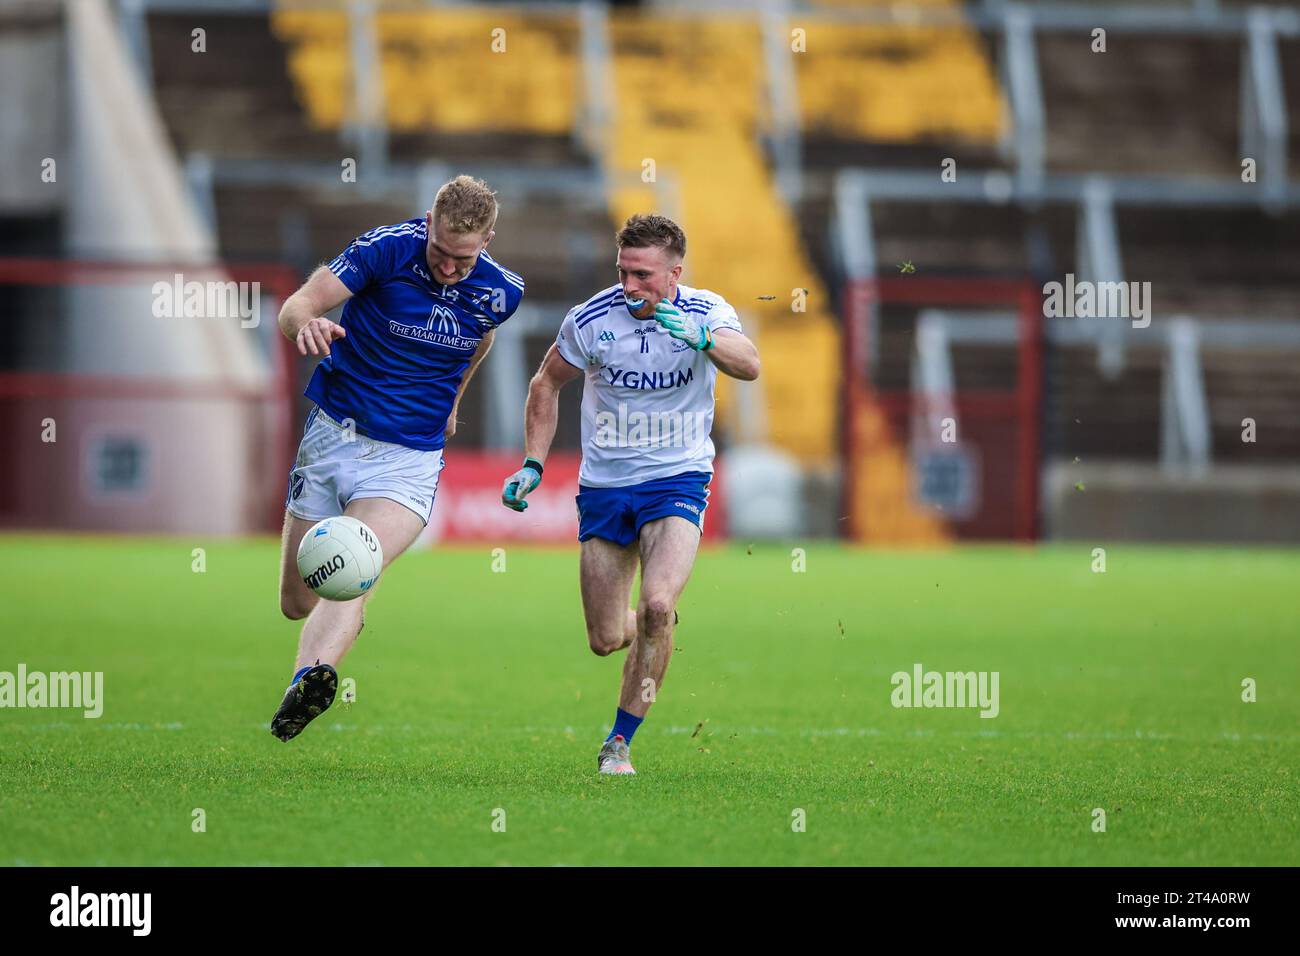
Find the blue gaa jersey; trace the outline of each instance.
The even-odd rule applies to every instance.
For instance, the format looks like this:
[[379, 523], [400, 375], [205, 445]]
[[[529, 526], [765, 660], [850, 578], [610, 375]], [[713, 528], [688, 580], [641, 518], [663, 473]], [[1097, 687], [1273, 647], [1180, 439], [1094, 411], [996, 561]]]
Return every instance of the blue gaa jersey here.
[[420, 450], [437, 450], [445, 445], [444, 431], [460, 382], [482, 338], [516, 312], [523, 296], [524, 281], [482, 252], [471, 274], [454, 285], [444, 286], [431, 278], [426, 258], [427, 224], [422, 218], [374, 229], [356, 239], [328, 267], [354, 293], [344, 306], [340, 322], [348, 334], [330, 344], [331, 354], [319, 363], [304, 394], [335, 420], [353, 419], [358, 434]]

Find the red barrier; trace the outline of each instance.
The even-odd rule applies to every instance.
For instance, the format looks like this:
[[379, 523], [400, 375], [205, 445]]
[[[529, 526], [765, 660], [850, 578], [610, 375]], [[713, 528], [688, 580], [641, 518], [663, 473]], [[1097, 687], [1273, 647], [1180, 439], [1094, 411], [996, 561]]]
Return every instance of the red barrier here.
[[844, 290], [844, 409], [842, 440], [844, 474], [858, 474], [858, 483], [843, 483], [843, 512], [851, 517], [845, 528], [850, 537], [867, 540], [862, 487], [870, 494], [872, 475], [866, 463], [859, 422], [872, 405], [884, 413], [886, 439], [909, 447], [912, 420], [924, 406], [924, 397], [909, 390], [882, 388], [869, 373], [873, 320], [885, 306], [910, 308], [917, 312], [928, 306], [963, 309], [1004, 307], [1016, 313], [1018, 325], [1014, 379], [1005, 390], [965, 390], [959, 385], [950, 399], [963, 420], [963, 440], [978, 450], [977, 477], [981, 500], [976, 513], [947, 521], [958, 537], [1034, 540], [1038, 537], [1039, 465], [1039, 412], [1042, 384], [1042, 307], [1036, 287], [1026, 280], [974, 278], [905, 278], [893, 277], [850, 282]]
[[[91, 374], [28, 368], [0, 372], [0, 454], [10, 466], [0, 471], [0, 527], [137, 532], [211, 531], [210, 516], [199, 513], [191, 478], [205, 479], [212, 475], [195, 462], [193, 416], [215, 405], [238, 406], [242, 417], [234, 434], [248, 446], [249, 473], [238, 475], [247, 503], [230, 507], [224, 530], [260, 527], [278, 535], [283, 515], [284, 481], [298, 443], [292, 417], [299, 390], [295, 376], [296, 350], [279, 335], [268, 356], [273, 365], [268, 380], [253, 387], [227, 378], [190, 379], [163, 369], [152, 375]], [[74, 287], [136, 287], [148, 291], [159, 278], [171, 279], [177, 273], [214, 280], [257, 283], [263, 292], [282, 302], [297, 288], [301, 277], [279, 263], [120, 262], [0, 256], [0, 285], [65, 290]], [[135, 455], [138, 484], [126, 491], [96, 489], [105, 440], [116, 440]], [[57, 423], [57, 434], [44, 439], [42, 421]], [[42, 318], [58, 323], [58, 309]]]
[[[528, 496], [529, 508], [521, 514], [501, 505], [501, 488], [506, 478], [520, 467], [520, 453], [496, 453], [459, 449], [452, 445], [446, 451], [446, 465], [441, 475], [432, 517], [419, 542], [427, 547], [440, 541], [493, 543], [520, 542], [544, 544], [576, 544], [578, 526], [576, 504], [580, 455], [576, 452], [554, 452], [546, 458], [544, 483]], [[725, 537], [720, 476], [716, 472], [711, 487], [704, 534], [705, 541], [719, 541]]]

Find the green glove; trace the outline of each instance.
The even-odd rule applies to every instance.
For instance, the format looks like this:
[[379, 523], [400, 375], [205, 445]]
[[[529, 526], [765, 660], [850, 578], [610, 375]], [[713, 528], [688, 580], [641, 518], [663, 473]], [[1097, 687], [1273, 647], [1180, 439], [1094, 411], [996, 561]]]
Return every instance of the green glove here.
[[653, 318], [673, 337], [687, 343], [692, 349], [706, 351], [714, 345], [710, 329], [690, 314], [681, 312], [666, 300], [662, 300], [657, 304]]
[[525, 496], [540, 486], [543, 470], [542, 464], [535, 459], [529, 458], [524, 461], [523, 466], [505, 481], [502, 494], [502, 504], [519, 512], [525, 511], [528, 506]]

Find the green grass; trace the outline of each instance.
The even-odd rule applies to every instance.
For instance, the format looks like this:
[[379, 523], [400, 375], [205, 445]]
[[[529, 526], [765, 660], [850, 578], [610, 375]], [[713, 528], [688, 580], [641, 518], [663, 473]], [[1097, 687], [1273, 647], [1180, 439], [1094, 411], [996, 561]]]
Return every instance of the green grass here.
[[[266, 731], [291, 669], [299, 626], [278, 617], [275, 541], [220, 542], [0, 536], [0, 669], [104, 671], [105, 712], [97, 721], [70, 710], [0, 709], [0, 864], [844, 864], [1293, 865], [1300, 863], [1300, 665], [1296, 618], [1300, 552], [1109, 547], [1107, 574], [1091, 574], [1091, 546], [963, 549], [932, 554], [809, 547], [806, 573], [792, 573], [789, 547], [704, 551], [686, 594], [669, 679], [632, 749], [639, 777], [599, 779], [594, 754], [614, 713], [622, 655], [600, 660], [585, 648], [575, 550], [509, 549], [507, 573], [493, 573], [490, 548], [410, 553], [390, 569], [367, 613], [367, 628], [341, 671], [358, 685], [351, 709], [338, 704], [287, 746]], [[1001, 712], [892, 708], [890, 675], [917, 662], [936, 670], [999, 671]], [[191, 572], [191, 547], [206, 546], [207, 573]], [[1241, 702], [1242, 678], [1258, 681], [1258, 703]], [[1107, 810], [1107, 832], [1091, 832], [1092, 808]], [[206, 833], [191, 832], [192, 809], [206, 810]], [[806, 810], [807, 832], [791, 832], [793, 809]], [[493, 809], [505, 809], [506, 832], [492, 832]]]

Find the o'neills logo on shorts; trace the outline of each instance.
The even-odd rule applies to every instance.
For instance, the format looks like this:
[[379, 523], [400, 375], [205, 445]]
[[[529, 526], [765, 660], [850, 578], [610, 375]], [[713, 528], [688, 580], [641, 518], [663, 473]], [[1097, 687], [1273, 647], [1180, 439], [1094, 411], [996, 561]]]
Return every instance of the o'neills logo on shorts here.
[[304, 579], [304, 583], [313, 590], [317, 588], [334, 573], [344, 567], [345, 563], [342, 554], [335, 556], [320, 566], [310, 575]]

